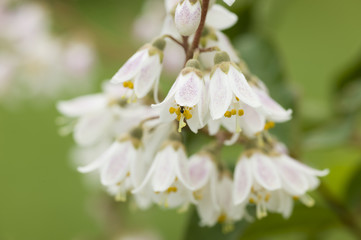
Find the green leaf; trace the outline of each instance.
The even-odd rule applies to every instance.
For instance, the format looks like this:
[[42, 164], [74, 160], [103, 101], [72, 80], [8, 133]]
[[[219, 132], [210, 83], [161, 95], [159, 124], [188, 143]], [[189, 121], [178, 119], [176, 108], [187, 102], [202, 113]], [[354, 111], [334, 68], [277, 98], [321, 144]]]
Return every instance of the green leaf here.
[[[349, 182], [349, 183], [346, 188], [346, 200], [347, 202], [351, 207], [356, 208], [360, 213], [361, 211], [361, 193], [360, 189], [361, 177], [361, 165], [359, 165], [357, 170], [354, 173]], [[360, 157], [360, 163], [361, 161], [361, 155]]]

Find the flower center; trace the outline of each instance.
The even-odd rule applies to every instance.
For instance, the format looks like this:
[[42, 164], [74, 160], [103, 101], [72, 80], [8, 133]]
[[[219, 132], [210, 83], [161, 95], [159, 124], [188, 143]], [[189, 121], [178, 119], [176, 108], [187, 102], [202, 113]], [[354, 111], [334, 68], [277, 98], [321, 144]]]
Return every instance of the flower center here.
[[186, 126], [186, 122], [185, 124], [184, 119], [188, 120], [192, 118], [191, 110], [192, 112], [193, 108], [189, 107], [179, 106], [177, 105], [178, 106], [177, 108], [171, 107], [169, 109], [169, 113], [172, 114], [176, 114], [177, 116], [177, 118], [175, 118], [179, 121], [179, 125], [178, 132], [181, 132], [181, 129]]

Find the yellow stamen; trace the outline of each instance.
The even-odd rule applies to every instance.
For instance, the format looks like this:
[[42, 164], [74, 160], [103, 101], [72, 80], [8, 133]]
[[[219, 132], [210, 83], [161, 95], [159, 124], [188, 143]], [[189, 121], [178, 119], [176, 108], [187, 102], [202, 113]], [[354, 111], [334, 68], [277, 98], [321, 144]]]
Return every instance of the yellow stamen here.
[[264, 127], [264, 130], [268, 130], [275, 127], [275, 123], [272, 121], [268, 122], [267, 122]]
[[250, 198], [249, 201], [249, 203], [253, 204], [257, 203], [256, 202], [254, 198]]
[[236, 115], [237, 113], [236, 109], [232, 109], [231, 111], [231, 115]]
[[169, 110], [170, 114], [174, 114], [176, 111], [177, 110], [173, 107], [170, 107]]
[[230, 118], [232, 115], [230, 111], [226, 111], [224, 115], [225, 117]]
[[240, 98], [236, 97], [236, 100], [239, 101], [239, 99]]
[[184, 115], [187, 120], [191, 118], [192, 118], [192, 114], [188, 111], [190, 110], [185, 110]]
[[242, 109], [238, 110], [238, 114], [239, 116], [243, 116], [244, 115], [244, 111], [245, 110]]
[[180, 109], [179, 107], [177, 108], [175, 113], [179, 116], [181, 114]]
[[265, 197], [265, 201], [268, 202], [271, 196], [270, 192], [269, 194], [268, 192]]
[[224, 223], [226, 221], [227, 217], [225, 214], [221, 214], [218, 218], [217, 222], [218, 220], [218, 223]]
[[172, 186], [174, 187], [169, 187], [167, 190], [167, 192], [168, 194], [174, 192], [174, 193], [177, 192], [178, 188], [177, 190], [177, 187], [176, 187]]
[[186, 123], [184, 121], [184, 115], [180, 115], [177, 117], [180, 117], [179, 121], [179, 125], [178, 132], [181, 132], [182, 128], [186, 126]]

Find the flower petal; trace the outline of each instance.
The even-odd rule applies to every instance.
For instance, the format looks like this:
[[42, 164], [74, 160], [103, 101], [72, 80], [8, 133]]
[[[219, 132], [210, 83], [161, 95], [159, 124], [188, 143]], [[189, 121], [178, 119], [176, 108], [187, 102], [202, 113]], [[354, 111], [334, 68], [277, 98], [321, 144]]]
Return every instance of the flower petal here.
[[110, 82], [115, 83], [115, 84], [124, 82], [130, 80], [135, 77], [135, 76], [139, 71], [142, 66], [145, 59], [149, 56], [148, 51], [148, 49], [144, 49], [142, 50], [137, 52], [123, 65], [113, 77]]
[[257, 107], [261, 106], [258, 96], [256, 95], [248, 83], [246, 79], [243, 74], [232, 66], [230, 66], [228, 75], [229, 77], [231, 89], [232, 89], [234, 94], [243, 102], [247, 104], [252, 107]]
[[199, 155], [199, 154], [191, 157], [189, 161], [189, 174], [191, 185], [193, 190], [197, 190], [205, 186], [205, 185], [208, 181], [209, 180], [212, 168], [212, 163], [210, 158], [206, 155]]
[[101, 158], [102, 158], [107, 162], [102, 169], [101, 174], [101, 181], [103, 185], [110, 185], [115, 184], [120, 181], [123, 181], [130, 169], [130, 163], [135, 160], [136, 156], [136, 151], [133, 146], [131, 142], [121, 142], [115, 141], [109, 150], [104, 153]]
[[222, 6], [218, 4], [214, 4], [209, 10], [208, 15], [207, 13], [206, 25], [210, 26], [218, 30], [223, 30], [227, 29], [231, 27], [236, 23], [238, 19], [237, 15], [231, 12]]
[[198, 75], [193, 72], [191, 72], [185, 75], [180, 74], [179, 79], [177, 90], [175, 95], [175, 99], [178, 105], [182, 106], [191, 107], [195, 106], [200, 100], [202, 96], [203, 85], [202, 80]]
[[283, 187], [289, 194], [297, 196], [302, 195], [308, 190], [308, 181], [303, 173], [293, 164], [286, 160], [285, 160], [281, 157], [277, 158], [275, 161], [278, 167], [277, 168], [279, 172], [282, 179]]
[[80, 145], [84, 146], [88, 146], [93, 144], [100, 140], [101, 137], [108, 133], [108, 128], [112, 121], [112, 117], [109, 111], [102, 111], [92, 115], [83, 117], [79, 120], [74, 129], [74, 138], [76, 142]]
[[209, 106], [212, 119], [216, 120], [223, 117], [228, 108], [231, 103], [232, 99], [232, 91], [229, 85], [229, 81], [227, 75], [222, 71], [218, 68], [217, 68], [210, 80], [209, 86], [209, 90], [210, 106]]
[[58, 111], [67, 116], [72, 117], [77, 117], [96, 112], [103, 109], [107, 106], [107, 101], [106, 97], [102, 94], [95, 94], [93, 95], [89, 95], [81, 97], [66, 101], [60, 101], [57, 105], [57, 107]]
[[239, 161], [236, 166], [234, 173], [233, 199], [234, 204], [237, 205], [242, 203], [246, 200], [251, 190], [252, 182], [251, 166], [249, 161], [246, 157], [242, 157]]
[[152, 179], [152, 186], [154, 191], [157, 192], [162, 192], [168, 189], [174, 181], [176, 176], [174, 162], [177, 157], [176, 154], [175, 150], [170, 145], [156, 155], [155, 159], [156, 165]]
[[261, 186], [270, 191], [272, 191], [281, 188], [281, 183], [277, 170], [275, 166], [269, 157], [265, 155], [257, 153], [255, 153], [251, 158], [253, 171], [255, 179]]
[[244, 132], [248, 137], [252, 137], [257, 133], [263, 130], [265, 125], [266, 120], [264, 116], [261, 114], [255, 109], [247, 105], [243, 105], [242, 108], [244, 111], [244, 115], [240, 117], [240, 124]]
[[278, 122], [282, 122], [286, 121], [290, 119], [292, 114], [292, 109], [286, 110], [269, 96], [267, 93], [256, 87], [254, 87], [252, 88], [259, 98], [261, 102], [263, 111], [267, 114], [269, 120]]
[[156, 54], [152, 56], [147, 58], [146, 59], [143, 63], [138, 73], [135, 77], [134, 84], [134, 89], [135, 93], [138, 98], [142, 98], [149, 93], [152, 88], [157, 80], [159, 79], [161, 73], [161, 69], [162, 67], [160, 62], [160, 58], [158, 54]]
[[301, 169], [305, 174], [322, 177], [327, 175], [329, 174], [329, 170], [328, 169], [320, 170], [315, 169], [308, 166], [292, 158], [287, 155], [283, 155], [283, 158], [291, 162]]
[[228, 6], [232, 6], [235, 1], [236, 0], [223, 0]]

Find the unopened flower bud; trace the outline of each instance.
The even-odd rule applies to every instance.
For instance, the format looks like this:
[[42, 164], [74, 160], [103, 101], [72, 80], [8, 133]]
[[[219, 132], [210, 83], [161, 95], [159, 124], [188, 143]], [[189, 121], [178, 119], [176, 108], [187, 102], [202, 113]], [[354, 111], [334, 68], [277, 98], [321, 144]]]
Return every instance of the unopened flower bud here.
[[197, 29], [200, 23], [201, 17], [201, 5], [199, 1], [200, 0], [185, 0], [181, 2], [180, 2], [177, 7], [175, 13], [175, 24], [178, 31], [181, 35], [185, 36], [189, 36], [193, 34]]
[[225, 52], [224, 51], [216, 53], [215, 57], [214, 58], [214, 63], [215, 65], [219, 64], [223, 62], [230, 62], [230, 58], [228, 54]]

